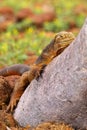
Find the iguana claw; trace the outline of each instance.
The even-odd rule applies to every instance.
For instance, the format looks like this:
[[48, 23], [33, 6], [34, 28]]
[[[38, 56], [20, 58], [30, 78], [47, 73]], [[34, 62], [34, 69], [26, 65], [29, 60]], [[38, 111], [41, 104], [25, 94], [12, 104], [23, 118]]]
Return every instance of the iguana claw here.
[[14, 107], [13, 103], [9, 103], [9, 105], [7, 107], [6, 112], [10, 112], [8, 111], [12, 112]]
[[10, 112], [8, 111], [12, 112], [13, 112], [13, 111], [16, 106], [18, 101], [17, 97], [15, 100], [15, 98], [11, 98], [9, 105], [8, 104], [6, 112]]

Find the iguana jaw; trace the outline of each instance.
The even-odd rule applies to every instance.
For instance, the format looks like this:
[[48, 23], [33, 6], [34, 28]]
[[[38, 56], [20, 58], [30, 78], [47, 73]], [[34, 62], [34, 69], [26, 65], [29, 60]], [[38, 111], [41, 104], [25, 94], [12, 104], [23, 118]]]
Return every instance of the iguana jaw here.
[[70, 39], [61, 41], [60, 45], [59, 43], [60, 47], [60, 48], [64, 48], [70, 45], [75, 38]]

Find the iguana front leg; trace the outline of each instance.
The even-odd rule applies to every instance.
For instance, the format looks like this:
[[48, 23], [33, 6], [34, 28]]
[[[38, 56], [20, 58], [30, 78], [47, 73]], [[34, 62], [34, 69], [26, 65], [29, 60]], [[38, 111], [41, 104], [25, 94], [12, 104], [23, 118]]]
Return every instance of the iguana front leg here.
[[19, 79], [15, 85], [13, 92], [11, 96], [11, 98], [9, 104], [7, 108], [7, 113], [10, 109], [11, 111], [11, 113], [19, 100], [24, 91], [28, 85], [29, 83], [28, 79], [28, 75], [29, 71], [28, 71], [24, 73], [23, 74], [20, 79]]
[[31, 69], [31, 70], [24, 73], [23, 74], [17, 82], [13, 91], [9, 104], [7, 108], [7, 113], [10, 109], [11, 113], [13, 110], [20, 98], [26, 88], [33, 79], [38, 77], [40, 74], [41, 67], [37, 66], [34, 65]]

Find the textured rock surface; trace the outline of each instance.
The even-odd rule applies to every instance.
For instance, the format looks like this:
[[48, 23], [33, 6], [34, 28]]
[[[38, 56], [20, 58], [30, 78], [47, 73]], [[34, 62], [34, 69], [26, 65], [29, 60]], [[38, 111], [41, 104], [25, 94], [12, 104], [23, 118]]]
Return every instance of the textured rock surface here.
[[87, 126], [87, 18], [85, 22], [85, 23], [78, 36], [74, 42], [59, 56], [54, 59], [45, 69], [45, 71], [42, 76], [42, 77], [39, 78], [39, 81], [35, 80], [33, 80], [24, 93], [19, 103], [14, 115], [15, 119], [23, 126], [27, 124], [29, 124], [35, 127], [38, 123], [46, 121], [63, 121], [66, 123], [72, 124], [72, 126], [77, 127], [86, 128]]

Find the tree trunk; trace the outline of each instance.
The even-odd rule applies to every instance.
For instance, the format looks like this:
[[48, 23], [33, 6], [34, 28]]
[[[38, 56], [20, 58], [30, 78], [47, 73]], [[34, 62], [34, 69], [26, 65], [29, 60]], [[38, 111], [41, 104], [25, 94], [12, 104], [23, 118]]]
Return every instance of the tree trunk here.
[[30, 126], [35, 126], [39, 123], [49, 121], [63, 122], [71, 124], [73, 127], [82, 128], [86, 128], [87, 126], [87, 18], [79, 34], [75, 40], [61, 55], [57, 57], [45, 68], [44, 72], [37, 82], [37, 80], [33, 80], [26, 90], [21, 98], [17, 108], [14, 114], [14, 118], [18, 121], [20, 125], [24, 126], [28, 124], [32, 125]]

